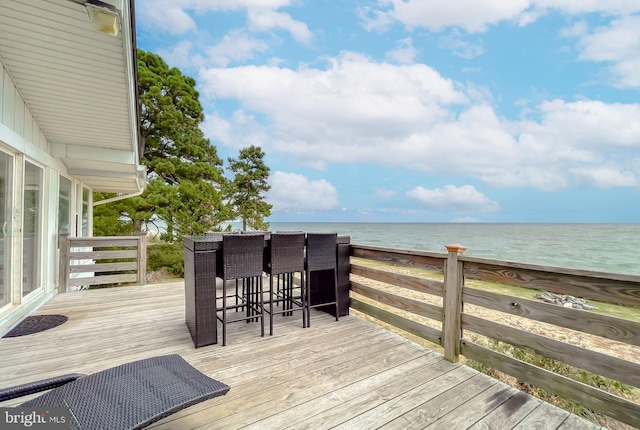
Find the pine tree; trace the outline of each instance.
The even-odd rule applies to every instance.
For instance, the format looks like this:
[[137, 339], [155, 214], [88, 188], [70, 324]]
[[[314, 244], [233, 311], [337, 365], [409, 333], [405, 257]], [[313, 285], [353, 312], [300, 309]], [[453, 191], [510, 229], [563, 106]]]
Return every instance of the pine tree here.
[[230, 201], [234, 209], [235, 218], [242, 218], [243, 230], [247, 231], [247, 227], [257, 230], [268, 230], [269, 225], [265, 220], [271, 213], [272, 205], [265, 202], [265, 194], [270, 188], [267, 182], [270, 170], [263, 161], [264, 153], [260, 147], [253, 146], [240, 150], [238, 159], [228, 158], [229, 164], [227, 169], [235, 175], [229, 185], [229, 191]]
[[[204, 117], [194, 79], [183, 75], [177, 68], [170, 68], [158, 55], [138, 49], [138, 88], [141, 111], [140, 138], [142, 162], [148, 169], [147, 188], [141, 196], [103, 205], [96, 206], [94, 213], [94, 234], [99, 235], [113, 234], [109, 227], [118, 225], [117, 220], [123, 220], [130, 225], [130, 231], [135, 234], [139, 233], [143, 225], [159, 219], [166, 227], [165, 240], [174, 241], [185, 235], [197, 235], [218, 228], [220, 223], [230, 219], [230, 212], [221, 195], [226, 182], [223, 172], [222, 161], [217, 154], [216, 148], [210, 144], [199, 127]], [[108, 198], [108, 195], [96, 193], [97, 197]]]

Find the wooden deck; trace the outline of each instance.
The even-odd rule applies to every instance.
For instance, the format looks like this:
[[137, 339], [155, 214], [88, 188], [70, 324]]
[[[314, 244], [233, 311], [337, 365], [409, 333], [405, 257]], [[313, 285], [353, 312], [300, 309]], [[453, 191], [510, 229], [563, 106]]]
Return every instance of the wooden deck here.
[[184, 322], [184, 300], [182, 282], [86, 291], [59, 295], [41, 309], [38, 314], [64, 313], [70, 320], [59, 327], [40, 333], [17, 338], [0, 339], [0, 387], [65, 373], [75, 372], [90, 373], [130, 361], [157, 355], [177, 353], [206, 374], [232, 386], [227, 395], [191, 407], [156, 424], [157, 429], [191, 429], [195, 428], [314, 429], [409, 429], [413, 428], [446, 429], [595, 429], [600, 427], [516, 390], [464, 366], [449, 363], [440, 355], [355, 316], [343, 317], [337, 323], [331, 315], [312, 313], [312, 328], [302, 329], [300, 315], [277, 317], [274, 336], [260, 337], [258, 324], [235, 323], [229, 327], [227, 347], [216, 345], [195, 349]]

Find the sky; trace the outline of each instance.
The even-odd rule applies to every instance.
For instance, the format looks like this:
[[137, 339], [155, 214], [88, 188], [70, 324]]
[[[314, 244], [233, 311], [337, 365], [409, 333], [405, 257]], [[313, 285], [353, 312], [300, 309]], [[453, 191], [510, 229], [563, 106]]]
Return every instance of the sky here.
[[251, 145], [261, 146], [270, 169], [268, 201], [272, 206], [271, 222], [640, 222], [640, 0], [136, 0], [137, 47], [159, 54], [167, 63], [195, 79], [206, 118], [201, 127], [224, 161]]

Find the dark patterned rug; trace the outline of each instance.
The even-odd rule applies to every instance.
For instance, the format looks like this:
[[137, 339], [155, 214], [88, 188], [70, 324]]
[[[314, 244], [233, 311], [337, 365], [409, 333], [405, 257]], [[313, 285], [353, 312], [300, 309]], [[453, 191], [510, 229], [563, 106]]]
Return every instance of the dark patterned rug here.
[[27, 317], [11, 330], [2, 337], [5, 338], [17, 337], [36, 333], [56, 327], [62, 324], [68, 320], [68, 317], [61, 315], [38, 315], [36, 316], [29, 316]]

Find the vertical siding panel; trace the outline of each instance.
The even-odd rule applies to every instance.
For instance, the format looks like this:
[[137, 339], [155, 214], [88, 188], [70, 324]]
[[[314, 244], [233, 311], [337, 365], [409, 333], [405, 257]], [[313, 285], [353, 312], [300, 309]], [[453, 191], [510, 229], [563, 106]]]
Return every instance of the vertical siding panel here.
[[32, 142], [33, 135], [32, 130], [33, 132], [33, 127], [34, 121], [31, 113], [27, 106], [25, 104], [25, 108], [24, 131], [24, 136], [26, 141], [31, 142]]
[[3, 111], [2, 122], [11, 129], [14, 129], [14, 87], [12, 82], [7, 72], [5, 70], [4, 74], [3, 93]]
[[2, 119], [3, 117], [3, 105], [4, 97], [3, 90], [4, 72], [4, 68], [0, 62], [0, 123], [3, 123]]
[[39, 133], [39, 147], [44, 150], [48, 152], [48, 143], [46, 137], [42, 131], [38, 128], [37, 129]]
[[24, 117], [25, 105], [21, 95], [20, 94], [17, 89], [14, 92], [14, 120], [15, 124], [14, 128], [15, 132], [19, 134], [20, 136], [24, 136]]
[[32, 138], [31, 142], [35, 145], [38, 146], [39, 140], [38, 142], [40, 131], [38, 125], [35, 120], [33, 121], [32, 122]]

